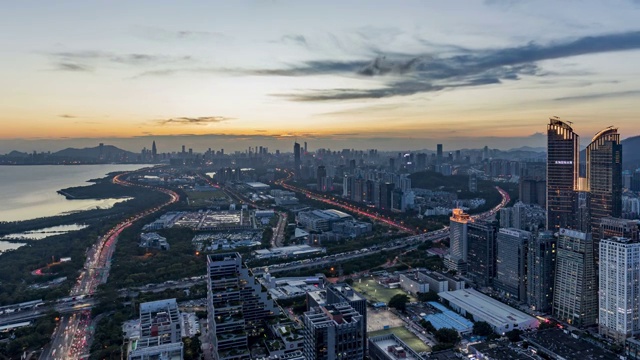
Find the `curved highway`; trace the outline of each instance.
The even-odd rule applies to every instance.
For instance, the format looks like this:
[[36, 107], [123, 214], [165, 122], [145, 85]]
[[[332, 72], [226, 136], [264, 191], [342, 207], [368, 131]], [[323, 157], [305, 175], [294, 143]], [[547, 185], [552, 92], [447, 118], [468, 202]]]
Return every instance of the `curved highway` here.
[[[112, 179], [113, 183], [124, 186], [134, 186], [146, 188], [165, 193], [170, 197], [167, 202], [134, 215], [119, 223], [98, 239], [96, 243], [88, 252], [84, 267], [70, 293], [71, 296], [93, 295], [99, 285], [106, 282], [109, 274], [111, 258], [114, 252], [118, 236], [125, 229], [141, 218], [150, 215], [179, 200], [179, 194], [167, 189], [134, 183], [126, 181], [124, 177], [141, 170], [133, 172], [127, 172], [117, 175]], [[55, 330], [49, 347], [41, 354], [40, 359], [75, 359], [84, 358], [91, 342], [86, 339], [90, 337], [89, 326], [91, 322], [91, 315], [90, 310], [81, 307], [75, 314], [61, 316], [58, 326]]]

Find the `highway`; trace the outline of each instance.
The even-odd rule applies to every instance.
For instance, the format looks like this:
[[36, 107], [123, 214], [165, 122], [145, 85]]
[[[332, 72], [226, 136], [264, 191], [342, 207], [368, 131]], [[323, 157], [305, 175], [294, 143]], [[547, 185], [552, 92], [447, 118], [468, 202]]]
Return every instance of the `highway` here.
[[[261, 274], [265, 273], [267, 268], [269, 273], [274, 273], [288, 271], [305, 268], [323, 267], [328, 265], [351, 260], [385, 251], [399, 249], [416, 245], [425, 241], [439, 242], [449, 236], [449, 226], [445, 228], [423, 234], [413, 235], [403, 238], [390, 241], [386, 244], [374, 246], [370, 249], [369, 248], [340, 254], [326, 256], [314, 259], [301, 260], [264, 267], [255, 267], [251, 269], [254, 274]], [[475, 220], [482, 220], [492, 218], [500, 209], [508, 204], [510, 200], [508, 193], [499, 187], [495, 187], [502, 197], [501, 202], [489, 211], [471, 217]]]
[[[70, 293], [74, 297], [85, 295], [93, 295], [100, 284], [107, 283], [111, 262], [111, 258], [114, 252], [118, 237], [122, 231], [130, 226], [135, 222], [149, 215], [157, 212], [165, 207], [178, 201], [179, 197], [177, 193], [167, 189], [145, 185], [130, 183], [122, 178], [135, 172], [127, 172], [115, 176], [112, 180], [113, 183], [124, 186], [136, 186], [151, 189], [165, 193], [170, 197], [168, 201], [156, 207], [148, 209], [132, 216], [115, 226], [102, 236], [98, 240], [88, 252], [84, 267]], [[58, 326], [54, 332], [50, 346], [44, 350], [39, 359], [73, 359], [86, 358], [90, 344], [86, 339], [91, 337], [89, 324], [91, 324], [91, 309], [81, 308], [69, 315], [62, 315]], [[136, 172], [145, 170], [141, 169]]]

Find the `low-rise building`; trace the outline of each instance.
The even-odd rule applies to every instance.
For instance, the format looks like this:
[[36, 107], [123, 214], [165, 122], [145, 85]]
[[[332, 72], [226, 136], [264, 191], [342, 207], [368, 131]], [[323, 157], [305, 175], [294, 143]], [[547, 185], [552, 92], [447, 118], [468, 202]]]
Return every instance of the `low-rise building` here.
[[153, 232], [151, 233], [143, 233], [139, 236], [141, 240], [139, 244], [140, 247], [150, 248], [164, 250], [169, 250], [170, 246], [166, 238], [159, 235], [158, 233]]
[[327, 210], [316, 210], [301, 212], [297, 214], [297, 221], [307, 229], [311, 231], [329, 231], [334, 223], [345, 221], [352, 221], [354, 220], [352, 216], [341, 211], [333, 209]]
[[429, 292], [429, 283], [424, 280], [420, 279], [415, 273], [406, 273], [399, 276], [401, 288], [407, 292], [414, 295], [418, 293], [425, 293]]
[[485, 321], [493, 328], [496, 333], [503, 334], [512, 330], [517, 329], [524, 331], [538, 328], [539, 323], [537, 319], [481, 293], [473, 289], [462, 289], [457, 291], [443, 292], [438, 294], [442, 300], [447, 302], [450, 307], [463, 315], [471, 315], [475, 321]]
[[412, 349], [394, 334], [387, 334], [368, 338], [369, 348], [369, 357], [373, 360], [421, 360], [425, 359]]
[[522, 337], [537, 353], [552, 359], [563, 360], [616, 360], [620, 358], [613, 353], [582, 339], [577, 336], [565, 331], [558, 329], [549, 329], [547, 330], [524, 334]]
[[181, 319], [177, 304], [176, 299], [168, 299], [149, 302], [140, 304], [139, 337], [130, 339], [129, 343], [128, 360], [146, 360], [159, 358], [173, 360], [182, 359], [183, 355], [183, 347], [181, 333]]

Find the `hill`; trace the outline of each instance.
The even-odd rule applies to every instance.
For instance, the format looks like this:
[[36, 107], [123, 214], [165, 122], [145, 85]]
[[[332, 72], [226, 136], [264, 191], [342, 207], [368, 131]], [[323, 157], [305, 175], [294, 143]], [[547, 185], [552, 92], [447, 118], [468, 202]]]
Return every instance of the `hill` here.
[[623, 153], [622, 157], [623, 161], [623, 169], [629, 169], [634, 170], [640, 167], [640, 136], [633, 137], [622, 140]]
[[76, 148], [67, 148], [51, 154], [52, 157], [77, 158], [98, 159], [102, 158], [105, 159], [134, 158], [137, 154], [116, 147], [112, 145], [105, 145], [101, 147], [99, 146], [88, 148], [84, 148], [80, 149]]

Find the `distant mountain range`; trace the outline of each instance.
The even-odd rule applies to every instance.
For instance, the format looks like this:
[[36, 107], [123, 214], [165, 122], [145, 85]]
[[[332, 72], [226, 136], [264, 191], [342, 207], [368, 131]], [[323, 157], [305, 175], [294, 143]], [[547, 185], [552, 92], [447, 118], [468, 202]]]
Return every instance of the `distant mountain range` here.
[[[50, 158], [66, 158], [95, 160], [100, 159], [114, 159], [135, 158], [138, 154], [125, 150], [124, 150], [112, 145], [103, 145], [102, 147], [98, 146], [94, 147], [80, 148], [68, 148], [45, 155]], [[13, 158], [25, 158], [31, 156], [31, 154], [14, 150], [4, 156], [6, 157]]]
[[72, 158], [88, 158], [97, 159], [101, 157], [106, 158], [118, 158], [135, 156], [138, 154], [128, 151], [124, 150], [112, 145], [105, 145], [101, 147], [99, 146], [94, 147], [78, 149], [79, 148], [67, 148], [51, 154], [50, 156]]

